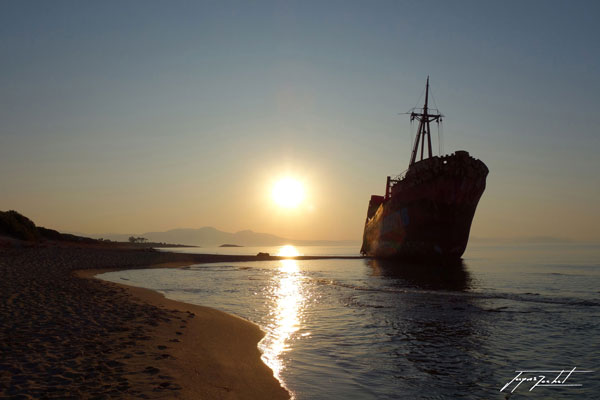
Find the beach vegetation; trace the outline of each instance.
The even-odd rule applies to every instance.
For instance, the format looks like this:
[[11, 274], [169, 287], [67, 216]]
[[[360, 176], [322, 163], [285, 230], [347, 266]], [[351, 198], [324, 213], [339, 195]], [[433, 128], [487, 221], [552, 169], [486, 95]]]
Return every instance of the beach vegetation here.
[[133, 244], [138, 243], [147, 243], [148, 241], [148, 239], [143, 237], [138, 237], [130, 236], [128, 239], [129, 242]]

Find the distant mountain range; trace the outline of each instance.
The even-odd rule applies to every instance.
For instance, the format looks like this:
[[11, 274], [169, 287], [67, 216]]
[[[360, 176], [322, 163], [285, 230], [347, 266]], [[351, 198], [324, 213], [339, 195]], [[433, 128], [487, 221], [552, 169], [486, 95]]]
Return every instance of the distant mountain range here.
[[233, 244], [243, 246], [274, 246], [287, 244], [303, 246], [313, 245], [323, 246], [354, 245], [360, 242], [350, 240], [340, 241], [318, 240], [293, 240], [266, 233], [260, 233], [249, 230], [245, 230], [234, 233], [221, 231], [213, 227], [203, 227], [195, 229], [174, 229], [162, 232], [148, 232], [140, 234], [114, 234], [92, 235], [89, 234], [83, 235], [94, 238], [102, 238], [117, 241], [128, 241], [130, 236], [143, 237], [147, 239], [151, 242], [162, 242], [176, 244], [192, 245], [206, 247], [218, 246], [224, 244]]

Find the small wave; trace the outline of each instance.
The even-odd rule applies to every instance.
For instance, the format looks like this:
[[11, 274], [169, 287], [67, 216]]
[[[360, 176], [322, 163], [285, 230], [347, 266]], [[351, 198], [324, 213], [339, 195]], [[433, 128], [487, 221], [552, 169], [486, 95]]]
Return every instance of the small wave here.
[[[213, 272], [224, 271], [229, 271], [233, 269], [239, 269], [240, 267], [236, 266], [231, 265], [209, 264], [199, 264], [197, 265], [193, 265], [185, 267], [180, 268], [183, 269], [190, 269], [196, 271], [209, 271]], [[240, 268], [244, 268], [249, 269], [253, 267], [242, 267]]]
[[[520, 294], [516, 293], [494, 293], [463, 291], [450, 291], [430, 290], [408, 287], [404, 288], [386, 287], [376, 287], [337, 281], [330, 279], [321, 279], [315, 279], [317, 284], [340, 287], [358, 291], [386, 293], [411, 294], [450, 297], [456, 297], [477, 299], [490, 300], [500, 299], [521, 302], [526, 302], [561, 305], [587, 307], [600, 307], [600, 302], [592, 300], [586, 299], [566, 297], [552, 297], [544, 296], [539, 293], [532, 292], [528, 292]], [[502, 307], [491, 311], [495, 310], [502, 311]]]
[[551, 297], [543, 296], [537, 293], [529, 294], [523, 294], [501, 293], [491, 294], [481, 293], [478, 297], [485, 299], [502, 299], [523, 302], [563, 305], [572, 306], [595, 307], [600, 306], [600, 302], [586, 299], [563, 297]]
[[484, 309], [484, 311], [491, 312], [500, 312], [509, 308], [506, 306], [501, 306], [503, 307], [499, 307], [490, 309]]
[[482, 308], [482, 311], [487, 312], [503, 313], [524, 314], [528, 314], [535, 313], [535, 311], [527, 310], [518, 310], [510, 309], [509, 307], [503, 306], [504, 307], [490, 308], [491, 309]]
[[388, 292], [393, 293], [406, 293], [407, 291], [406, 289], [394, 288], [378, 287], [380, 288], [341, 282], [329, 279], [318, 278], [313, 280], [318, 284], [330, 286], [335, 286], [359, 291], [376, 292], [380, 292], [384, 293]]

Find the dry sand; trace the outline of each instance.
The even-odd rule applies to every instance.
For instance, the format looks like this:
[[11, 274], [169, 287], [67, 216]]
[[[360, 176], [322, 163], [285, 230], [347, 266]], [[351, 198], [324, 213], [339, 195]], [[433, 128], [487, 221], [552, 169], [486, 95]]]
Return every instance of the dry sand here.
[[100, 270], [184, 265], [204, 262], [257, 260], [253, 257], [172, 254], [153, 251], [51, 245], [15, 248], [13, 243], [9, 248], [0, 248], [0, 398], [22, 399], [33, 398], [174, 398], [197, 399], [287, 399], [289, 394], [273, 376], [272, 371], [262, 362], [256, 345], [263, 334], [255, 324], [213, 309], [172, 301], [153, 291], [88, 279]]

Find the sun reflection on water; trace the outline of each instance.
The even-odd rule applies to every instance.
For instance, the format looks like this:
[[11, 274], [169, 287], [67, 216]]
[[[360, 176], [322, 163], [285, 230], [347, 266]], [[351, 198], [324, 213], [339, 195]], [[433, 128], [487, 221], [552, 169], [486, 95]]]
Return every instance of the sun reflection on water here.
[[283, 245], [279, 250], [277, 256], [284, 257], [296, 257], [301, 255], [298, 250], [294, 246], [290, 245]]
[[[282, 382], [281, 375], [286, 366], [282, 355], [291, 349], [292, 341], [297, 338], [296, 334], [302, 327], [303, 312], [307, 298], [303, 284], [305, 277], [299, 268], [297, 261], [293, 259], [280, 260], [277, 270], [268, 286], [264, 289], [271, 302], [266, 335], [259, 344], [263, 360], [273, 371], [275, 377]], [[285, 246], [285, 255], [280, 251], [281, 256], [296, 256], [299, 252], [292, 246]]]

